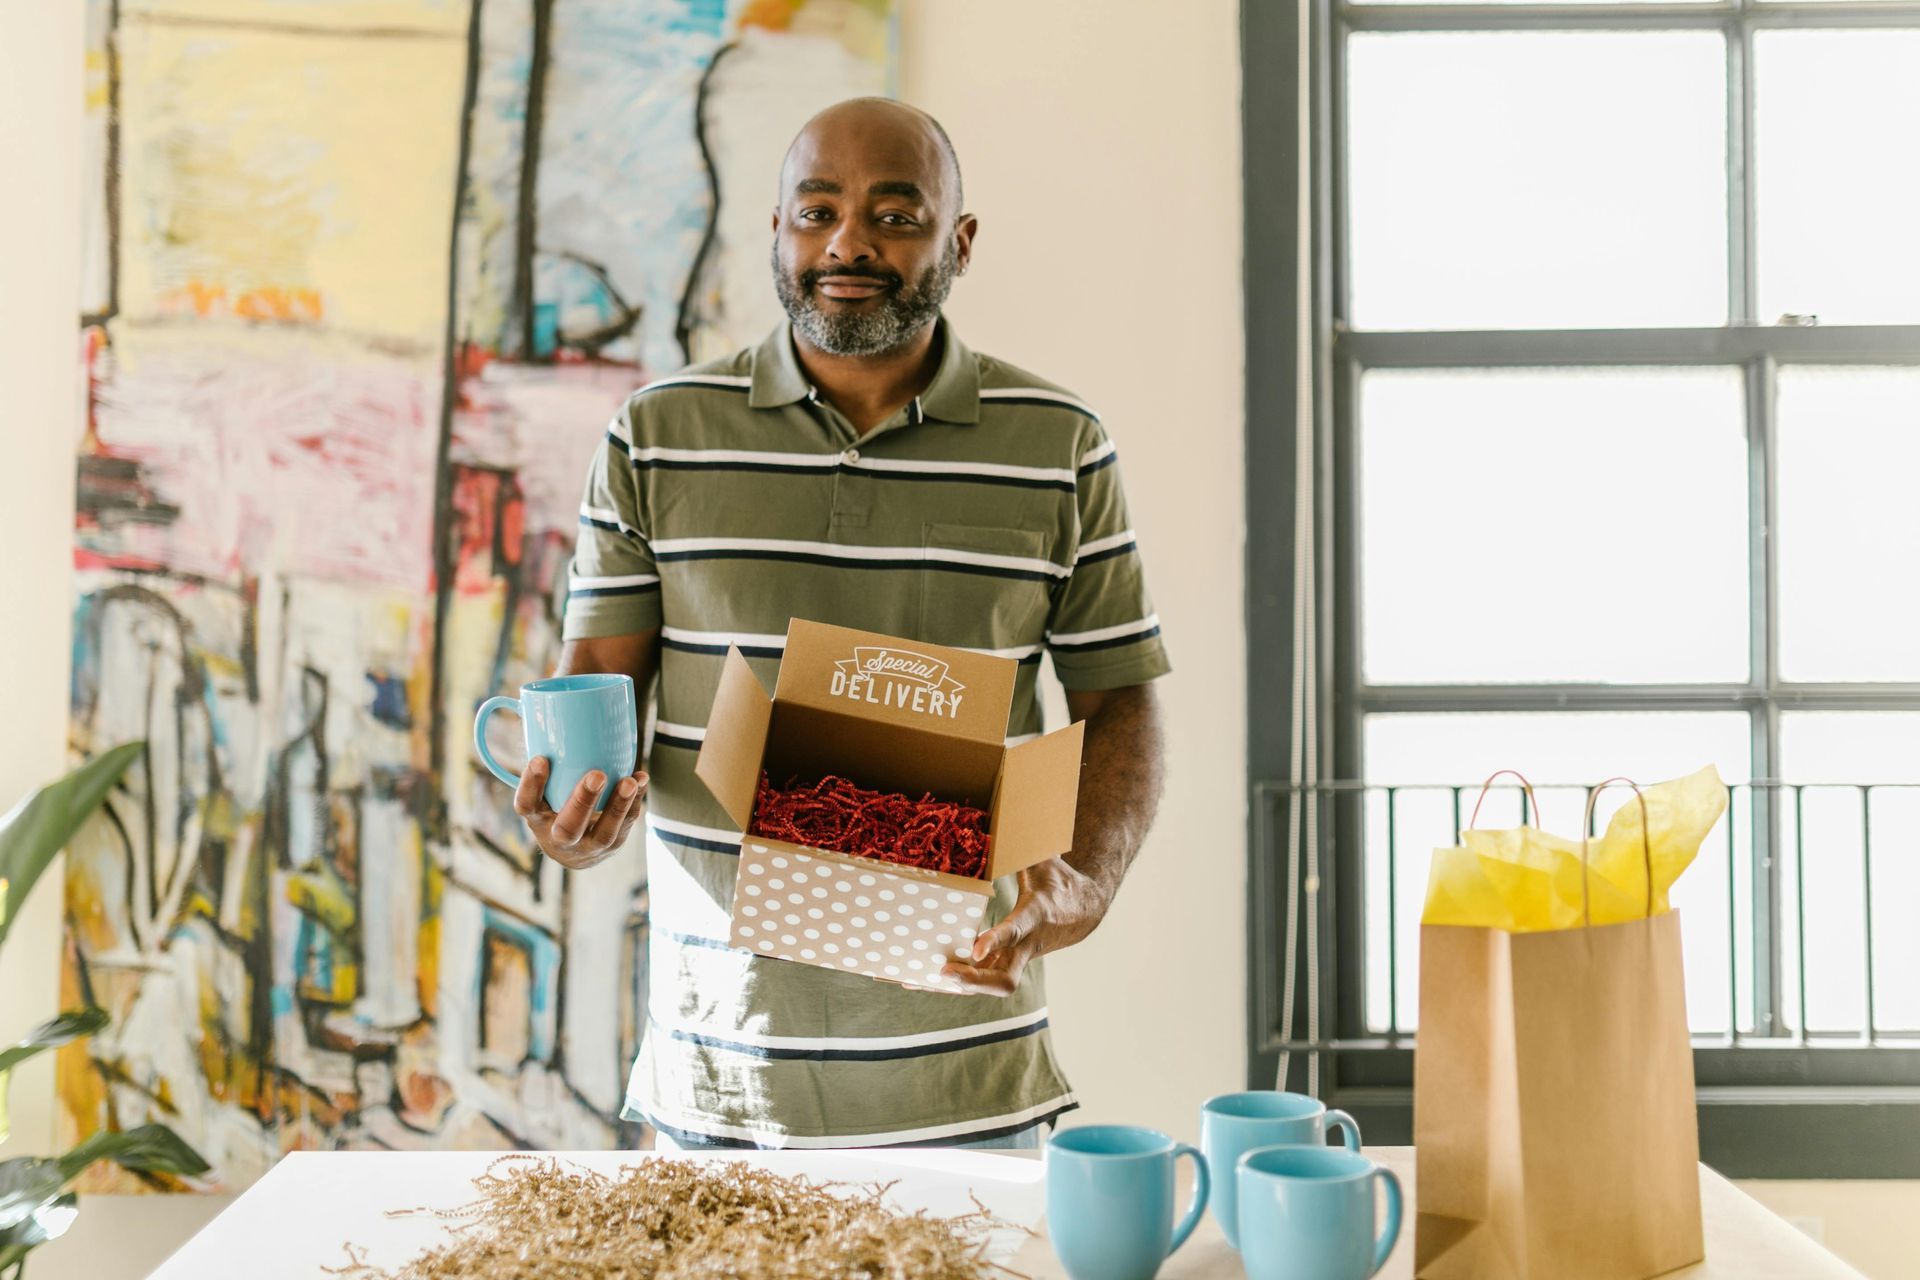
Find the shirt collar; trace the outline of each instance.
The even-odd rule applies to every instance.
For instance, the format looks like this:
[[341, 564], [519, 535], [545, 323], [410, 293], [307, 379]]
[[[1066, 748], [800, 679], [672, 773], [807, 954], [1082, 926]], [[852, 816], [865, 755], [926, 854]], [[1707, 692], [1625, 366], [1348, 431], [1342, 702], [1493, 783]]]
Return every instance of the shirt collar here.
[[933, 379], [918, 401], [925, 416], [960, 424], [977, 424], [979, 420], [980, 398], [980, 381], [978, 363], [973, 353], [960, 340], [943, 315], [937, 322], [939, 328], [938, 337], [943, 343], [942, 357]]
[[[961, 342], [943, 315], [937, 322], [936, 339], [943, 350], [936, 372], [926, 391], [917, 399], [918, 415], [910, 406], [909, 417], [923, 416], [961, 424], [975, 424], [979, 421], [980, 385], [978, 364], [972, 352]], [[811, 398], [814, 393], [794, 350], [790, 325], [781, 324], [759, 345], [752, 356], [749, 406], [756, 409], [780, 407]]]
[[782, 324], [774, 329], [755, 351], [752, 358], [749, 406], [756, 409], [780, 407], [809, 398], [813, 390], [800, 365], [792, 344], [790, 325]]

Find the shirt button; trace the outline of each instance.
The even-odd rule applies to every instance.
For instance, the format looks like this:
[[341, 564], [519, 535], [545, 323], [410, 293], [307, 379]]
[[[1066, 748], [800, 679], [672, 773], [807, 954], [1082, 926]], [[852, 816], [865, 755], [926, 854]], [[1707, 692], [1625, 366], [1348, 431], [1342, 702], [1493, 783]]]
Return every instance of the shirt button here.
[[860, 451], [856, 448], [850, 448], [843, 455], [844, 462], [853, 463], [857, 463], [860, 458]]

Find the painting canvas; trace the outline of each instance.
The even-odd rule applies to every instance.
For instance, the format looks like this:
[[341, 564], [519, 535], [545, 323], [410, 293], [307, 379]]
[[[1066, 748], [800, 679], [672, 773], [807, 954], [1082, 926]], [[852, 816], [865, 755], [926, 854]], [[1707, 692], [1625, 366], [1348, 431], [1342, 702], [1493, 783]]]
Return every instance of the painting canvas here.
[[[645, 1015], [646, 885], [637, 847], [586, 873], [565, 873], [530, 845], [503, 788], [477, 766], [468, 729], [479, 701], [551, 670], [587, 458], [626, 393], [650, 377], [757, 340], [780, 319], [767, 271], [768, 222], [780, 154], [801, 121], [828, 102], [890, 88], [894, 0], [89, 0], [72, 740], [81, 755], [139, 737], [151, 746], [68, 861], [63, 999], [107, 1008], [110, 1027], [61, 1053], [57, 1083], [65, 1139], [164, 1120], [211, 1160], [211, 1189], [241, 1190], [289, 1149], [604, 1147], [640, 1138], [614, 1119]], [[164, 1184], [102, 1167], [81, 1189], [130, 1192]], [[503, 716], [500, 754], [519, 754]]]

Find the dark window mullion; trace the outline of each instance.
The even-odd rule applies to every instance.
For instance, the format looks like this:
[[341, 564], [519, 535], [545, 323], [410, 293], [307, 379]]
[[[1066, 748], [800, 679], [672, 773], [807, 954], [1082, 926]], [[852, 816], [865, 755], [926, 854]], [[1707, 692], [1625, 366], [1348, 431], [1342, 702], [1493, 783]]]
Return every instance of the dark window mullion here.
[[[1360, 713], [1564, 712], [1681, 711], [1920, 711], [1920, 686], [1909, 684], [1783, 684], [1770, 690], [1760, 685], [1726, 684], [1494, 684], [1344, 685], [1352, 691], [1351, 699]], [[1760, 767], [1774, 758], [1776, 751], [1771, 747], [1754, 762], [1755, 777], [1778, 777]]]
[[[1726, 79], [1728, 256], [1729, 324], [1754, 324], [1757, 303], [1754, 241], [1752, 28], [1737, 15], [1727, 28], [1727, 75]], [[1748, 0], [1737, 0], [1737, 13], [1745, 13]]]
[[1633, 32], [1718, 29], [1732, 17], [1758, 27], [1862, 28], [1874, 29], [1920, 26], [1920, 5], [1910, 0], [1821, 0], [1809, 3], [1785, 3], [1778, 0], [1757, 0], [1753, 3], [1694, 3], [1683, 0], [1679, 3], [1507, 4], [1418, 4], [1396, 3], [1339, 5], [1335, 15], [1346, 31], [1391, 32], [1620, 31]]
[[[1750, 677], [1765, 694], [1753, 711], [1751, 770], [1754, 778], [1779, 778], [1778, 559], [1777, 527], [1778, 453], [1775, 415], [1776, 361], [1764, 355], [1745, 365], [1745, 407], [1749, 450]], [[1777, 788], [1755, 787], [1751, 797], [1751, 985], [1756, 1033], [1762, 1036], [1778, 1035], [1783, 1027], [1784, 974], [1780, 949], [1780, 873], [1781, 791]]]
[[[1359, 454], [1361, 363], [1332, 339], [1350, 325], [1352, 313], [1347, 76], [1349, 27], [1337, 16], [1338, 0], [1322, 0], [1316, 7], [1315, 51], [1317, 64], [1327, 69], [1325, 92], [1316, 104], [1326, 125], [1313, 131], [1326, 156], [1316, 173], [1315, 247], [1329, 274], [1324, 303], [1316, 302], [1315, 381], [1330, 378], [1331, 451], [1325, 471], [1327, 487], [1317, 504], [1325, 515], [1331, 576], [1322, 595], [1333, 631], [1327, 653], [1332, 695], [1324, 709], [1333, 740], [1333, 781], [1364, 778], [1364, 714], [1350, 692], [1364, 684], [1361, 639], [1363, 626]], [[1328, 838], [1336, 909], [1345, 917], [1332, 938], [1337, 993], [1328, 1030], [1340, 1037], [1366, 1034], [1366, 975], [1372, 962], [1366, 930], [1364, 806], [1335, 805], [1338, 819], [1355, 818], [1351, 825], [1338, 821], [1323, 834]], [[1339, 1088], [1339, 1063], [1329, 1057], [1326, 1084]]]
[[[1315, 144], [1326, 148], [1326, 160], [1320, 171], [1325, 180], [1315, 182], [1315, 243], [1330, 264], [1331, 278], [1329, 285], [1330, 329], [1321, 332], [1339, 333], [1351, 324], [1352, 315], [1347, 117], [1348, 44], [1349, 28], [1339, 21], [1325, 18], [1330, 2], [1320, 10], [1323, 20], [1316, 24], [1316, 40], [1325, 42], [1315, 62], [1328, 70], [1327, 85], [1319, 113], [1325, 124], [1314, 130]], [[1323, 343], [1315, 343], [1316, 350], [1323, 349]]]
[[1436, 32], [1458, 31], [1499, 33], [1521, 31], [1575, 32], [1580, 31], [1622, 31], [1633, 32], [1711, 29], [1723, 25], [1738, 6], [1733, 3], [1613, 3], [1592, 4], [1426, 4], [1339, 4], [1337, 16], [1349, 31]]
[[1549, 712], [1694, 711], [1736, 711], [1754, 709], [1764, 704], [1767, 694], [1760, 687], [1736, 684], [1650, 685], [1590, 683], [1573, 685], [1535, 684], [1492, 685], [1488, 684], [1377, 685], [1360, 686], [1353, 696], [1362, 714], [1395, 713]]
[[[1333, 449], [1330, 493], [1333, 579], [1329, 593], [1332, 600], [1334, 697], [1329, 718], [1335, 737], [1333, 781], [1364, 779], [1364, 710], [1359, 699], [1348, 695], [1365, 684], [1362, 640], [1364, 563], [1361, 551], [1360, 390], [1364, 369], [1357, 363], [1336, 355], [1332, 361], [1333, 397]], [[1328, 834], [1333, 841], [1334, 890], [1342, 927], [1335, 928], [1334, 946], [1340, 991], [1332, 1032], [1343, 1037], [1367, 1035], [1366, 976], [1373, 962], [1367, 938], [1365, 805], [1358, 798], [1328, 806], [1337, 818]], [[1331, 1083], [1339, 1085], [1339, 1060], [1329, 1059]], [[1388, 920], [1390, 933], [1398, 923]]]
[[1748, 325], [1725, 327], [1653, 328], [1586, 330], [1336, 331], [1332, 339], [1337, 350], [1369, 368], [1516, 368], [1741, 365], [1765, 357], [1780, 363], [1837, 365], [1876, 364], [1909, 366], [1920, 364], [1920, 325], [1868, 326], [1780, 326]]

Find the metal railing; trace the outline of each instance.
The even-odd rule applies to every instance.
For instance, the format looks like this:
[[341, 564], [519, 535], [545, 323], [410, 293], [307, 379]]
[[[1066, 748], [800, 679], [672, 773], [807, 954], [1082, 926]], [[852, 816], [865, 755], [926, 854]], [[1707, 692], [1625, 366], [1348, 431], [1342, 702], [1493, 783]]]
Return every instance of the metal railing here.
[[[1727, 809], [1674, 889], [1674, 904], [1691, 924], [1687, 979], [1696, 1048], [1920, 1049], [1920, 782], [1804, 782], [1760, 780], [1727, 787]], [[1418, 989], [1409, 983], [1430, 848], [1458, 843], [1482, 784], [1329, 784], [1257, 786], [1254, 936], [1256, 1018], [1268, 1031], [1264, 1048], [1286, 1054], [1411, 1048], [1418, 1021], [1407, 1017]], [[1574, 835], [1591, 786], [1535, 786], [1549, 831]], [[1490, 788], [1478, 826], [1495, 827], [1536, 820], [1527, 794], [1516, 785]], [[1290, 898], [1295, 918], [1318, 927], [1283, 930]], [[1299, 846], [1306, 831], [1317, 833], [1317, 860]], [[1605, 796], [1594, 826], [1601, 829], [1611, 805]], [[1568, 797], [1559, 813], [1550, 797]]]

